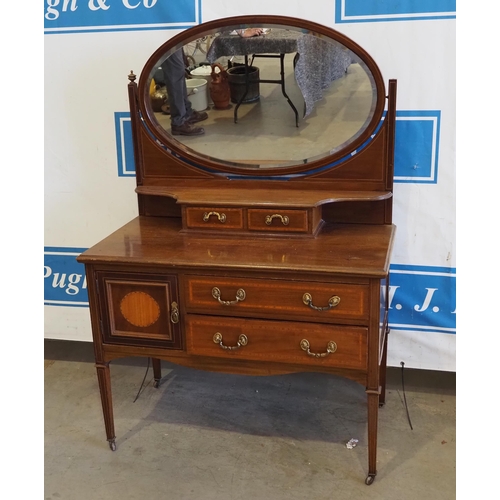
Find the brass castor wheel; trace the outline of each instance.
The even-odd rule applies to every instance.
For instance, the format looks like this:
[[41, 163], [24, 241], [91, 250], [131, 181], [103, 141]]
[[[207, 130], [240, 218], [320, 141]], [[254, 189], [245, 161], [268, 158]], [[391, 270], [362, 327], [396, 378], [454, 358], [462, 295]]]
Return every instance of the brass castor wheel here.
[[116, 451], [116, 446], [115, 439], [110, 439], [112, 440], [108, 440], [109, 446], [112, 451]]
[[374, 481], [375, 479], [375, 474], [369, 474], [365, 480], [365, 484], [367, 485], [371, 485]]
[[159, 388], [160, 384], [160, 380], [159, 379], [155, 379], [153, 385], [154, 388]]

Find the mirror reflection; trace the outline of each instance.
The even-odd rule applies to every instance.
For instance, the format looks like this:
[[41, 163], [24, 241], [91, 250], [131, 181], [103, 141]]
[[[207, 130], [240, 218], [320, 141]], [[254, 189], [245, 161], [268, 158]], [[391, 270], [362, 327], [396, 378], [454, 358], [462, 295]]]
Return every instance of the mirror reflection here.
[[346, 147], [364, 131], [373, 116], [376, 104], [376, 89], [373, 77], [364, 63], [350, 50], [335, 40], [289, 27], [243, 27], [239, 26], [203, 36], [160, 58], [148, 80], [151, 106], [157, 122], [173, 140], [182, 144], [192, 153], [219, 162], [243, 168], [264, 168], [287, 167], [320, 159]]

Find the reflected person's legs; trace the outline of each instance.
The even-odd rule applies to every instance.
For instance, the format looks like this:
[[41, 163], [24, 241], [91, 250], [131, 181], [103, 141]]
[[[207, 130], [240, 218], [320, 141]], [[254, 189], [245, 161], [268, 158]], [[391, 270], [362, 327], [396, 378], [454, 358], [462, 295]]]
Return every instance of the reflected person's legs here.
[[193, 110], [191, 103], [188, 98], [185, 77], [185, 64], [182, 49], [179, 49], [165, 60], [162, 64], [162, 68], [165, 80], [170, 111], [172, 131], [172, 135], [186, 135], [190, 136], [201, 135], [205, 132], [203, 128], [194, 126], [194, 123], [204, 120], [209, 117], [206, 112], [200, 112]]
[[165, 80], [167, 91], [172, 125], [177, 127], [184, 124], [192, 113], [192, 107], [187, 95], [187, 90], [185, 82], [185, 66], [181, 48], [166, 59], [161, 65]]

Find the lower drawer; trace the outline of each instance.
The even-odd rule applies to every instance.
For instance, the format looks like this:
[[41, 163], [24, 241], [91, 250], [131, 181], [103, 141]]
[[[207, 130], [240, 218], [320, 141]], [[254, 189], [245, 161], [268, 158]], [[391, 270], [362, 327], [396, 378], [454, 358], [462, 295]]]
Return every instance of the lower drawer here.
[[320, 365], [356, 369], [365, 369], [367, 364], [367, 328], [281, 321], [272, 321], [209, 316], [189, 315], [185, 317], [187, 351], [191, 354], [237, 359], [269, 361], [309, 365]]

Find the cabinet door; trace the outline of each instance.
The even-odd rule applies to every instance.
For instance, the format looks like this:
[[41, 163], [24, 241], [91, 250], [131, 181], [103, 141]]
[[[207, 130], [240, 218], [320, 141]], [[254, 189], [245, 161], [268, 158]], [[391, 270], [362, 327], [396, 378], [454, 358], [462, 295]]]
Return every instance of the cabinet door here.
[[101, 328], [104, 343], [108, 343], [147, 346], [155, 346], [173, 349], [183, 349], [183, 344], [181, 332], [179, 325], [180, 320], [177, 279], [175, 275], [98, 271], [97, 279], [101, 309]]

